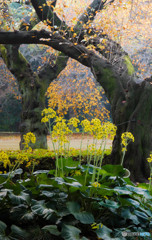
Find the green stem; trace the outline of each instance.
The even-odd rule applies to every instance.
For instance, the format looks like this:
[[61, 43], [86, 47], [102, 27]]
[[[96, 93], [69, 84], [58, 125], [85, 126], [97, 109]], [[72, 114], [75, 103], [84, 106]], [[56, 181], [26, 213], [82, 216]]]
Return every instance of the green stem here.
[[[95, 180], [96, 170], [96, 163], [97, 153], [97, 149], [95, 149], [94, 158], [94, 166], [92, 178], [92, 184]], [[95, 145], [96, 147], [97, 143], [97, 139], [94, 139], [93, 141], [93, 145]], [[94, 141], [95, 141], [95, 142], [94, 143]]]
[[97, 177], [97, 183], [99, 180], [100, 171], [102, 164], [102, 162], [105, 150], [106, 146], [106, 140], [105, 138], [104, 147], [102, 153], [100, 162], [99, 169]]
[[123, 165], [125, 154], [126, 151], [123, 151], [121, 160], [120, 165], [123, 166]]
[[152, 168], [150, 164], [150, 175], [149, 188], [149, 192], [151, 190], [152, 178]]
[[[98, 165], [98, 163], [100, 158], [100, 154], [98, 154], [96, 164], [96, 168]], [[102, 139], [99, 149], [99, 153], [102, 148], [103, 143], [103, 139]], [[102, 154], [101, 155], [102, 157]]]
[[84, 131], [83, 130], [82, 135], [80, 146], [79, 159], [79, 165], [81, 165], [81, 158], [82, 148], [82, 144], [84, 135]]

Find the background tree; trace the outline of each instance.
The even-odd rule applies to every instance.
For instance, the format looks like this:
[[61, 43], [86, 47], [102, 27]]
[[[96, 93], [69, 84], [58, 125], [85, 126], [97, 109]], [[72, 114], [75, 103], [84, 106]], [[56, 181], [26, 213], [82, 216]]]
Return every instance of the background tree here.
[[[46, 25], [50, 25], [50, 29], [46, 30], [23, 32], [0, 32], [0, 43], [4, 44], [44, 44], [52, 47], [57, 50], [78, 61], [82, 64], [90, 68], [97, 80], [103, 87], [111, 105], [112, 109], [112, 114], [113, 122], [118, 126], [117, 134], [113, 144], [112, 157], [112, 163], [120, 163], [121, 154], [121, 133], [125, 131], [131, 131], [135, 138], [135, 143], [130, 145], [125, 158], [125, 166], [130, 169], [132, 179], [142, 181], [149, 176], [149, 171], [146, 159], [151, 149], [151, 129], [152, 89], [151, 78], [147, 79], [141, 83], [138, 82], [133, 66], [127, 53], [122, 49], [120, 45], [107, 36], [103, 31], [91, 26], [88, 17], [88, 12], [91, 12], [91, 21], [96, 12], [95, 8], [88, 8], [83, 16], [83, 25], [81, 20], [79, 20], [75, 27], [68, 27], [53, 11], [44, 0], [38, 1], [30, 0], [35, 9], [39, 17], [39, 19], [45, 21]], [[93, 1], [93, 3], [97, 2], [103, 4], [101, 1]], [[90, 50], [90, 45], [92, 46], [92, 50]], [[104, 1], [104, 5], [108, 2]]]
[[[9, 46], [9, 48], [5, 46], [5, 49], [1, 47], [1, 50], [6, 53], [2, 55], [3, 59], [7, 65], [7, 66], [17, 79], [21, 95], [22, 103], [22, 109], [20, 130], [21, 132], [21, 142], [20, 147], [22, 148], [23, 135], [30, 131], [34, 132], [37, 137], [37, 141], [34, 147], [47, 148], [46, 137], [47, 131], [44, 125], [43, 128], [40, 123], [41, 117], [41, 111], [44, 107], [45, 99], [45, 93], [51, 81], [56, 78], [59, 73], [66, 65], [67, 57], [63, 56], [57, 56], [53, 56], [52, 52], [49, 49], [46, 51], [50, 51], [51, 56], [47, 62], [43, 67], [39, 69], [38, 74], [34, 73], [28, 61], [24, 58], [19, 50], [20, 45], [15, 47]], [[15, 20], [21, 23], [17, 25], [21, 28], [19, 29], [26, 31], [32, 29], [33, 26], [38, 23], [38, 18], [32, 15], [29, 17], [24, 17], [24, 21], [22, 22], [16, 13]], [[10, 20], [11, 24], [3, 23], [5, 29], [10, 30], [15, 28], [16, 24], [13, 17], [11, 20], [11, 15], [9, 15], [7, 2], [3, 6], [3, 13], [5, 12], [5, 16], [3, 15], [4, 19]], [[22, 13], [17, 4], [13, 3], [13, 6], [17, 7], [17, 11], [21, 13], [19, 14], [27, 15], [27, 9], [31, 12], [24, 4], [26, 11], [22, 7]], [[97, 9], [101, 7], [99, 1], [95, 1], [95, 8]], [[54, 8], [57, 1], [53, 1], [50, 5], [50, 9]], [[37, 9], [38, 13], [42, 10], [39, 5]], [[47, 11], [43, 12], [43, 19]], [[98, 93], [99, 100], [101, 98]], [[86, 109], [87, 113], [90, 110]], [[105, 114], [107, 115], [106, 110], [105, 108]], [[40, 21], [42, 16], [40, 14]], [[87, 14], [90, 14], [89, 10]], [[88, 21], [85, 18], [84, 21]], [[52, 15], [49, 16], [52, 18]]]

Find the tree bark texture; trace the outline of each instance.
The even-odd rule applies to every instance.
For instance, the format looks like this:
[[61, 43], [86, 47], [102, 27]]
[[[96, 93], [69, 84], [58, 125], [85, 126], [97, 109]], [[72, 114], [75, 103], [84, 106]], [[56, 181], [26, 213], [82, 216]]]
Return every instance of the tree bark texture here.
[[35, 134], [36, 138], [36, 142], [33, 146], [33, 148], [42, 148], [47, 149], [47, 138], [48, 130], [45, 125], [41, 123], [41, 117], [42, 119], [41, 113], [45, 106], [45, 93], [49, 85], [65, 67], [68, 57], [57, 59], [58, 68], [56, 65], [53, 67], [49, 64], [44, 65], [39, 74], [33, 73], [28, 62], [18, 50], [19, 46], [15, 45], [7, 45], [5, 46], [1, 45], [0, 50], [3, 58], [9, 69], [16, 78], [19, 86], [19, 90], [21, 94], [22, 102], [22, 108], [21, 117], [20, 130], [21, 136], [20, 149], [24, 149], [23, 137], [26, 133], [31, 132]]

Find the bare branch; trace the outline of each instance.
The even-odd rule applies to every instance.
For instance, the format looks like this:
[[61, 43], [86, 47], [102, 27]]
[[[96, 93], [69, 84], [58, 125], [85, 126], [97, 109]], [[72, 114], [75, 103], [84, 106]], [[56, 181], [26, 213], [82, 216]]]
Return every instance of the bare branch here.
[[102, 10], [104, 8], [106, 1], [96, 0], [94, 0], [89, 6], [86, 10], [85, 13], [84, 13], [80, 16], [79, 20], [74, 28], [75, 30], [80, 29], [80, 25], [82, 27], [83, 24], [85, 24], [89, 21], [93, 21], [96, 15], [97, 11]]
[[4, 33], [0, 32], [0, 43], [15, 44], [30, 44], [28, 43], [33, 44], [35, 43], [40, 44], [44, 44], [52, 47], [57, 50], [78, 61], [84, 65], [91, 68], [94, 73], [95, 74], [97, 79], [100, 83], [104, 89], [111, 104], [114, 100], [114, 92], [117, 91], [121, 92], [122, 96], [124, 93], [120, 81], [115, 72], [115, 70], [112, 66], [107, 60], [102, 58], [94, 53], [94, 52], [89, 50], [82, 45], [75, 45], [66, 39], [62, 37], [58, 34], [54, 34], [52, 35], [51, 33], [44, 30], [40, 30], [42, 31], [19, 32], [13, 33], [15, 32], [10, 32]]
[[46, 0], [31, 0], [31, 2], [38, 16], [41, 21], [46, 21], [48, 25], [53, 26], [53, 25], [57, 25], [59, 27], [63, 24], [61, 20], [59, 19], [61, 18], [58, 18], [57, 14], [53, 12], [54, 6], [55, 6], [57, 1], [52, 1], [50, 8], [47, 4]]

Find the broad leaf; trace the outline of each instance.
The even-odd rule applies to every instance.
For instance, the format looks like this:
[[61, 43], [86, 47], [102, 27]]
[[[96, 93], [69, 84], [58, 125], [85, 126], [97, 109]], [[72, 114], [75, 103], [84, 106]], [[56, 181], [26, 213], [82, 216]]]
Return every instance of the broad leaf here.
[[11, 228], [11, 234], [10, 235], [11, 239], [15, 240], [16, 239], [17, 240], [22, 239], [23, 240], [28, 238], [29, 236], [28, 232], [19, 227], [15, 225], [12, 225]]
[[42, 228], [42, 230], [47, 231], [51, 234], [57, 236], [59, 236], [61, 234], [58, 230], [56, 225], [46, 225], [46, 226]]
[[99, 225], [99, 229], [98, 229], [95, 231], [99, 239], [100, 238], [106, 240], [110, 240], [111, 239], [111, 235], [110, 235], [112, 232], [112, 230], [108, 228], [104, 225]]
[[100, 205], [108, 208], [115, 208], [116, 209], [120, 207], [120, 204], [114, 201], [106, 199], [104, 203], [103, 201], [99, 202]]
[[85, 224], [90, 224], [94, 222], [94, 218], [92, 214], [88, 212], [84, 211], [81, 212], [80, 209], [80, 205], [76, 202], [68, 202], [67, 205], [67, 207], [70, 213], [78, 220], [82, 223]]
[[77, 228], [73, 226], [69, 225], [65, 225], [62, 227], [61, 236], [62, 236], [64, 240], [80, 240], [79, 234], [82, 232]]

